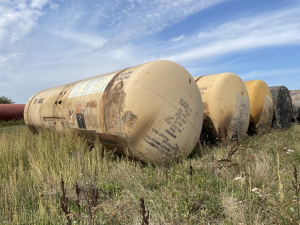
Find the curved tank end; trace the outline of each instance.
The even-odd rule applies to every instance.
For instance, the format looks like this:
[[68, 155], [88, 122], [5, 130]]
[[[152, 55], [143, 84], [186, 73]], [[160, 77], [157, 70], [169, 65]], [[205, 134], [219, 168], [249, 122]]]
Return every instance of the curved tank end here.
[[288, 90], [285, 86], [276, 86], [274, 87], [270, 87], [271, 95], [272, 93], [273, 103], [273, 108], [274, 112], [273, 117], [273, 125], [278, 127], [281, 128], [288, 128], [290, 127], [293, 116], [293, 110], [291, 96], [289, 91]]
[[300, 122], [300, 90], [291, 90], [290, 93], [292, 101], [293, 111], [293, 115], [294, 113], [292, 120], [293, 122], [296, 121]]
[[223, 140], [234, 140], [246, 134], [249, 125], [250, 113], [250, 108], [248, 92], [244, 83], [239, 76], [233, 73], [227, 72], [226, 73], [214, 74], [197, 77], [194, 78], [200, 91], [203, 103], [204, 114], [203, 131], [201, 135], [212, 137], [211, 139], [214, 140], [217, 138]]
[[254, 80], [250, 81], [246, 81], [244, 82], [247, 88], [249, 96], [250, 104], [250, 122], [248, 132], [250, 134], [256, 133], [268, 128], [271, 127], [272, 122], [273, 118], [273, 103], [272, 96], [270, 90], [268, 86], [264, 81], [260, 80]]

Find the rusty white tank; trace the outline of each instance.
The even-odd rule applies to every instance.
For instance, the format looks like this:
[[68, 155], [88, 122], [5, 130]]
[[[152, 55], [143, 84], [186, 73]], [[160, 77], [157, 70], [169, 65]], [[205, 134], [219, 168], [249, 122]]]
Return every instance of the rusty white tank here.
[[273, 103], [272, 96], [270, 90], [268, 86], [264, 81], [260, 80], [253, 80], [251, 81], [246, 81], [244, 82], [246, 86], [249, 95], [250, 105], [250, 122], [248, 132], [251, 133], [255, 133], [271, 127], [272, 122], [273, 118]]
[[219, 73], [221, 74], [216, 74], [197, 77], [194, 78], [196, 82], [202, 97], [204, 114], [203, 129], [203, 134], [207, 134], [211, 137], [216, 138], [220, 138], [224, 140], [234, 140], [243, 135], [246, 134], [248, 128], [250, 116], [250, 108], [248, 92], [244, 83], [239, 76], [233, 73]]
[[177, 155], [188, 156], [195, 146], [200, 135], [203, 121], [203, 113], [201, 97], [195, 82], [187, 70], [178, 64], [170, 61], [159, 60], [99, 76], [52, 88], [38, 92], [29, 99], [26, 105], [24, 115], [25, 122], [32, 131], [37, 132], [43, 127], [52, 128], [58, 131], [64, 131], [69, 130], [77, 132], [93, 140], [98, 140], [106, 147], [144, 162], [161, 163], [167, 162]]

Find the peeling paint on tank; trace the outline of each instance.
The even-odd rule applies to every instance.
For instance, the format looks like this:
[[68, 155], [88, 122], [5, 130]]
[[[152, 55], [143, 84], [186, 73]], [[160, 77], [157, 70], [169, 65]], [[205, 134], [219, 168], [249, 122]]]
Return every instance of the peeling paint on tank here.
[[134, 113], [130, 111], [126, 111], [122, 118], [122, 120], [126, 126], [127, 125], [129, 128], [133, 128], [133, 127], [135, 123], [138, 118]]

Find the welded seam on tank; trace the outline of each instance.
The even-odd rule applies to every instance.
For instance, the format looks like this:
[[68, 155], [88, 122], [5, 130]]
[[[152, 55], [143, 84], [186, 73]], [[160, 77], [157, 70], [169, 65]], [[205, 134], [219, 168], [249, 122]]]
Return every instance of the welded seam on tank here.
[[204, 76], [201, 76], [199, 77], [194, 81], [196, 82], [201, 78]]
[[[132, 67], [129, 67], [119, 71], [108, 83], [105, 88], [102, 95], [100, 96], [98, 102], [103, 103], [101, 104], [100, 105], [100, 111], [101, 111], [105, 112], [106, 104], [107, 97], [109, 92], [110, 92], [115, 81], [118, 77], [121, 74], [125, 71], [131, 68]], [[107, 126], [106, 119], [107, 121], [106, 115], [107, 117], [106, 113], [103, 113], [103, 118], [104, 124], [103, 128], [104, 128], [106, 132], [109, 132]], [[122, 122], [121, 120], [120, 123]]]

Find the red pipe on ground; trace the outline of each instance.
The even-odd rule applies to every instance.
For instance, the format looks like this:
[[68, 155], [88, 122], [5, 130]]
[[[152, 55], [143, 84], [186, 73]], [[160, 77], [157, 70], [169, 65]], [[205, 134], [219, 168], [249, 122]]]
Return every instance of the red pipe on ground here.
[[24, 112], [25, 104], [0, 104], [0, 121], [7, 121], [11, 120], [24, 118], [23, 113], [24, 115]]

